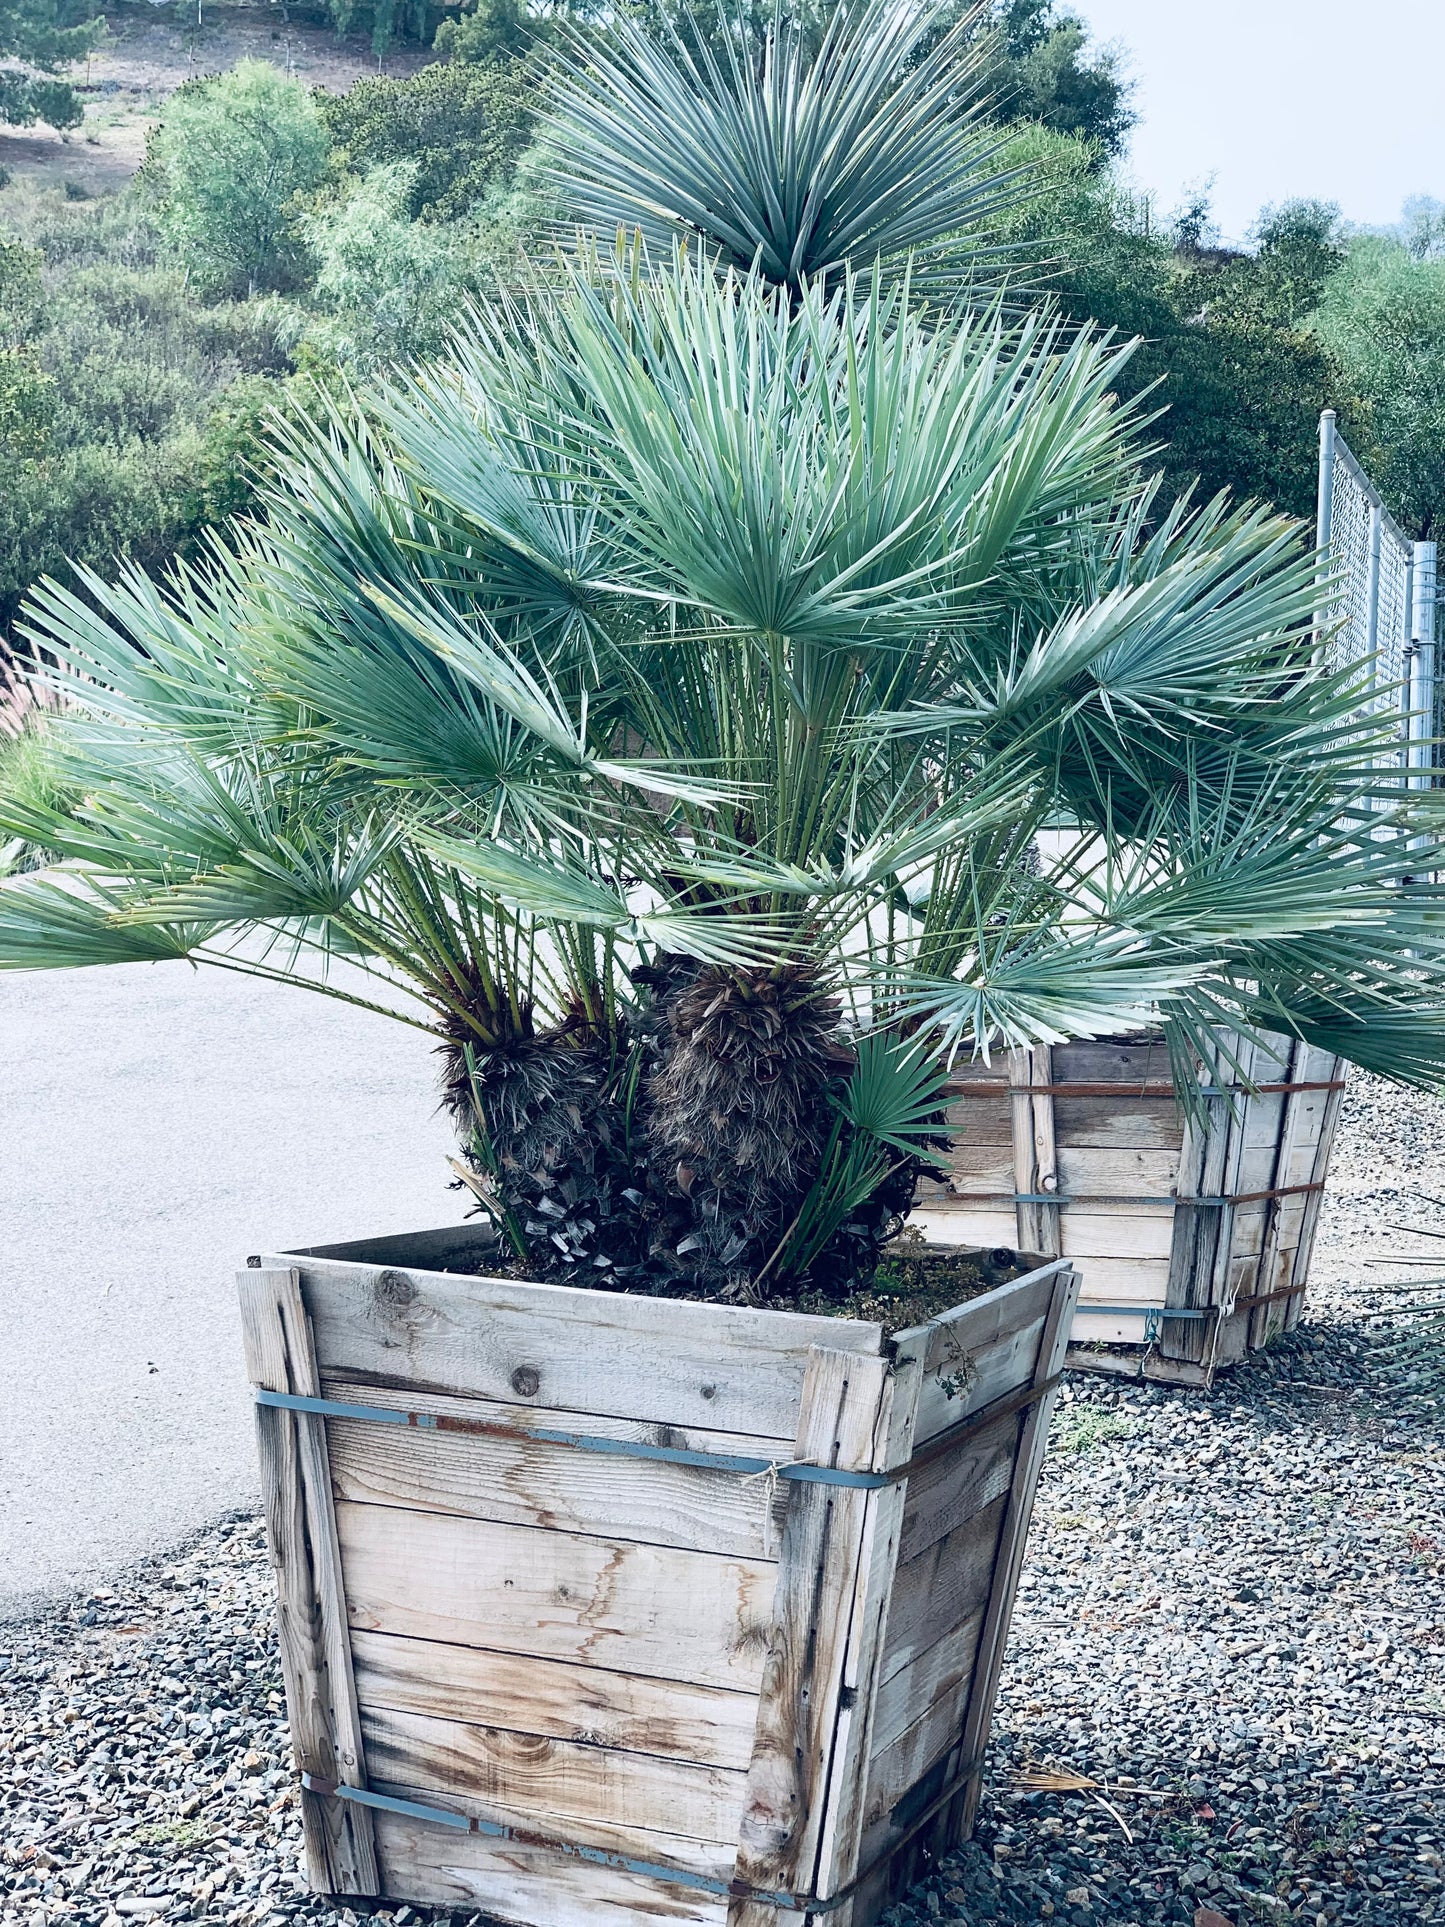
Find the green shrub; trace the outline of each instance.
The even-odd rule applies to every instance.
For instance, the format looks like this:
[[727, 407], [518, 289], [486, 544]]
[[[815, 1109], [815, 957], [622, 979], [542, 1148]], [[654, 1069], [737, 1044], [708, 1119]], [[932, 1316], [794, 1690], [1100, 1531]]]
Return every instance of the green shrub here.
[[185, 85], [173, 96], [149, 144], [147, 169], [160, 194], [160, 223], [204, 289], [234, 293], [293, 287], [303, 277], [304, 257], [297, 226], [300, 197], [323, 177], [327, 150], [327, 132], [309, 91], [265, 62], [245, 59], [226, 75]]
[[518, 160], [531, 141], [536, 81], [528, 62], [510, 60], [491, 66], [436, 63], [407, 81], [371, 76], [358, 81], [342, 96], [317, 95], [317, 105], [333, 145], [333, 166], [338, 172], [364, 176], [376, 167], [402, 161], [414, 162], [415, 170], [404, 211], [409, 216], [445, 221], [472, 215], [491, 194], [510, 185]]

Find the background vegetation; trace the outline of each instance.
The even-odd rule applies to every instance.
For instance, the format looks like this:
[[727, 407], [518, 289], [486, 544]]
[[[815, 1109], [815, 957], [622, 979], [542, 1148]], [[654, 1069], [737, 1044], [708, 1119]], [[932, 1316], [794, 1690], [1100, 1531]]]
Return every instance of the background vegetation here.
[[[185, 84], [167, 103], [138, 176], [120, 193], [84, 201], [18, 179], [0, 188], [0, 450], [10, 482], [0, 501], [0, 634], [11, 634], [28, 585], [75, 562], [107, 570], [118, 555], [153, 564], [196, 549], [209, 525], [246, 507], [268, 460], [268, 420], [317, 411], [324, 397], [398, 359], [435, 353], [470, 293], [505, 279], [520, 251], [549, 249], [553, 210], [537, 157], [538, 111], [548, 47], [567, 31], [612, 34], [580, 5], [530, 10], [522, 0], [482, 0], [458, 11], [375, 0], [376, 41], [433, 35], [438, 59], [412, 78], [364, 77], [342, 95], [310, 90], [261, 60]], [[1263, 211], [1247, 252], [1216, 245], [1205, 201], [1165, 214], [1121, 185], [1120, 166], [1134, 112], [1116, 57], [1089, 49], [1083, 27], [1058, 0], [992, 0], [974, 24], [985, 88], [1010, 158], [1035, 170], [1037, 194], [1005, 219], [998, 238], [1019, 250], [1068, 315], [1144, 337], [1126, 379], [1161, 411], [1154, 430], [1170, 493], [1196, 482], [1312, 513], [1318, 411], [1329, 404], [1415, 534], [1436, 532], [1445, 506], [1445, 210], [1422, 200], [1392, 233], [1346, 233], [1333, 207], [1304, 202]], [[0, 117], [72, 126], [81, 113], [63, 72], [103, 31], [81, 0], [0, 0]], [[632, 14], [718, 56], [724, 50], [712, 8], [635, 0]], [[794, 0], [794, 13], [815, 36], [828, 16], [818, 0]], [[355, 24], [354, 0], [329, 0], [334, 20]], [[772, 15], [772, 0], [752, 0], [754, 25]]]

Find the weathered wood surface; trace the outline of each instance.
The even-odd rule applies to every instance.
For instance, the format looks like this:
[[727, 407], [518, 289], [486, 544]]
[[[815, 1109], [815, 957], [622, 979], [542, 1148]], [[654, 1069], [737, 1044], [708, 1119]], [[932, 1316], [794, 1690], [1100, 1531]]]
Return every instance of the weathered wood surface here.
[[761, 1679], [776, 1569], [772, 1563], [367, 1504], [340, 1502], [336, 1511], [352, 1628], [557, 1659], [708, 1686], [756, 1690]]
[[1008, 1415], [978, 1432], [951, 1453], [939, 1456], [908, 1479], [898, 1545], [898, 1563], [905, 1564], [965, 1523], [1004, 1492], [1010, 1483], [1018, 1438], [1018, 1415]]
[[[861, 1565], [868, 1493], [862, 1489], [795, 1481], [789, 1494], [771, 1621], [768, 1628], [756, 1734], [739, 1839], [737, 1878], [762, 1891], [806, 1891], [815, 1877], [825, 1815], [824, 1801]], [[885, 1435], [887, 1363], [820, 1347], [811, 1352], [799, 1417], [794, 1457], [802, 1461], [859, 1471], [872, 1470]], [[775, 1927], [780, 1910], [764, 1902], [737, 1901], [728, 1917], [732, 1927]]]
[[[256, 1415], [260, 1473], [269, 1552], [276, 1574], [278, 1635], [293, 1747], [298, 1769], [330, 1782], [364, 1788], [368, 1781], [352, 1671], [323, 1420], [258, 1405]], [[320, 1388], [311, 1336], [295, 1271], [286, 1268], [249, 1268], [237, 1275], [248, 1376], [257, 1389], [316, 1397]], [[358, 1805], [302, 1788], [300, 1802], [309, 1879], [316, 1891], [369, 1897], [380, 1892], [371, 1814]]]
[[321, 1370], [381, 1385], [398, 1385], [661, 1423], [786, 1438], [794, 1429], [810, 1346], [876, 1356], [881, 1347], [881, 1326], [852, 1321], [670, 1300], [663, 1319], [655, 1299], [580, 1289], [304, 1258], [297, 1260]]
[[492, 1726], [517, 1732], [742, 1771], [750, 1764], [756, 1720], [756, 1694], [614, 1671], [600, 1667], [358, 1630], [351, 1635], [357, 1696], [363, 1707], [450, 1719], [464, 1711]]
[[[570, 1532], [603, 1533], [611, 1538], [763, 1558], [774, 1556], [778, 1532], [772, 1518], [775, 1495], [764, 1481], [747, 1482], [733, 1473], [581, 1451], [558, 1444], [387, 1426], [360, 1420], [335, 1419], [330, 1424], [332, 1475], [337, 1498]], [[775, 1447], [763, 1457], [790, 1456]]]
[[[561, 1856], [550, 1850], [501, 1842], [393, 1814], [379, 1814], [376, 1832], [386, 1892], [438, 1907], [468, 1907], [519, 1927], [599, 1927], [600, 1921], [677, 1923], [679, 1927], [725, 1927], [727, 1902], [665, 1878], [640, 1875]], [[731, 1876], [732, 1845], [720, 1850], [711, 1875], [725, 1883]], [[385, 1790], [401, 1797], [421, 1798], [420, 1791], [392, 1785]]]
[[[889, 1612], [908, 1495], [907, 1480], [867, 1494], [848, 1644], [844, 1658], [831, 1765], [824, 1800], [824, 1821], [813, 1891], [823, 1898], [835, 1897], [850, 1886], [858, 1872], [863, 1835], [868, 1761], [871, 1755]], [[929, 1339], [927, 1327], [903, 1334], [896, 1340], [892, 1370], [884, 1386], [872, 1470], [901, 1469], [912, 1459]], [[863, 1919], [854, 1900], [845, 1900], [831, 1917], [836, 1927], [862, 1927]]]
[[[581, 1829], [598, 1823], [646, 1833], [721, 1844], [736, 1840], [747, 1782], [746, 1773], [493, 1727], [455, 1718], [440, 1718], [367, 1705], [362, 1715], [371, 1772], [377, 1781], [419, 1786], [434, 1796], [434, 1805], [457, 1806], [571, 1841], [586, 1838]], [[648, 1843], [637, 1839], [631, 1851], [644, 1854]], [[685, 1866], [692, 1861], [682, 1848], [673, 1848]]]
[[931, 1323], [915, 1425], [915, 1442], [920, 1446], [1030, 1378], [1042, 1338], [1045, 1318], [1054, 1294], [1054, 1273], [1043, 1271], [976, 1298]]
[[1007, 1505], [1007, 1494], [1002, 1494], [959, 1527], [897, 1570], [890, 1611], [882, 1674], [885, 1680], [931, 1647], [986, 1600], [997, 1553], [999, 1533]]
[[[1024, 1194], [1015, 1206], [1018, 1248], [1052, 1259], [1062, 1255], [1060, 1206], [1038, 1202], [1038, 1198], [1061, 1190], [1063, 1183], [1052, 1101], [1045, 1095], [1036, 1094], [1027, 1087], [1049, 1085], [1053, 1082], [1052, 1052], [1048, 1045], [1011, 1052], [1009, 1062], [1010, 1086], [1017, 1087], [1011, 1097], [1013, 1148], [1012, 1166], [1001, 1187]], [[954, 1154], [954, 1186], [961, 1193], [970, 1188], [966, 1180], [969, 1145], [965, 1139]]]
[[985, 1609], [980, 1604], [941, 1639], [882, 1681], [877, 1695], [873, 1739], [873, 1755], [885, 1753], [933, 1703], [971, 1681]]

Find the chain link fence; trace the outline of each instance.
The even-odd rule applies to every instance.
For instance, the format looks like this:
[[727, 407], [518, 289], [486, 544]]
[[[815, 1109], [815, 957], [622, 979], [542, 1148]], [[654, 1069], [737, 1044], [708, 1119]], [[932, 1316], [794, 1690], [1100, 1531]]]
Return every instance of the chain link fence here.
[[1416, 769], [1422, 785], [1434, 781], [1435, 739], [1441, 735], [1440, 698], [1436, 675], [1436, 544], [1409, 541], [1337, 429], [1333, 410], [1321, 416], [1317, 543], [1335, 578], [1334, 593], [1320, 611], [1319, 626], [1328, 658], [1337, 665], [1372, 659], [1371, 694], [1364, 709], [1398, 716], [1398, 748], [1381, 766]]

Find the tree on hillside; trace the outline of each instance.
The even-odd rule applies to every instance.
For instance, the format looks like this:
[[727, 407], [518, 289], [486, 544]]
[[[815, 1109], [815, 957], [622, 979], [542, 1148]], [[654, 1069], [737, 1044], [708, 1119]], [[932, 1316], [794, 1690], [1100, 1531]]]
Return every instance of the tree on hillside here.
[[437, 220], [460, 219], [472, 213], [491, 191], [507, 185], [518, 160], [531, 140], [537, 96], [524, 62], [508, 58], [487, 64], [456, 61], [436, 64], [403, 81], [379, 76], [360, 79], [341, 97], [317, 93], [316, 105], [331, 142], [333, 171], [345, 175], [363, 175], [373, 168], [404, 162], [412, 165], [406, 214]]
[[85, 57], [100, 41], [106, 28], [102, 17], [83, 18], [66, 0], [0, 0], [0, 59], [22, 63], [17, 67], [0, 67], [0, 122], [23, 126], [43, 122], [62, 132], [81, 123], [84, 110], [71, 85], [51, 77], [72, 62]]
[[1314, 323], [1319, 338], [1336, 357], [1366, 405], [1374, 448], [1370, 467], [1387, 500], [1417, 537], [1431, 540], [1445, 524], [1445, 253], [1423, 220], [1416, 224], [1413, 247], [1407, 218], [1405, 238], [1366, 234], [1351, 239], [1343, 264], [1324, 289]]
[[1014, 136], [1006, 157], [1033, 167], [1039, 192], [1011, 213], [999, 231], [1008, 244], [1032, 248], [1037, 267], [1072, 320], [1099, 322], [1142, 343], [1124, 372], [1124, 391], [1134, 396], [1150, 388], [1167, 486], [1268, 499], [1300, 516], [1312, 516], [1317, 475], [1317, 422], [1322, 407], [1335, 406], [1347, 434], [1358, 436], [1363, 425], [1351, 384], [1328, 346], [1308, 327], [1309, 315], [1339, 258], [1334, 210], [1307, 202], [1265, 211], [1254, 253], [1208, 246], [1208, 200], [1201, 196], [1172, 227], [1159, 225], [1149, 204], [1123, 191], [1085, 143], [1034, 126]]
[[263, 61], [242, 60], [229, 74], [185, 84], [171, 99], [148, 147], [147, 169], [161, 193], [161, 223], [203, 286], [222, 292], [288, 287], [298, 279], [305, 258], [297, 225], [297, 196], [316, 185], [326, 168], [327, 133], [310, 92]]

